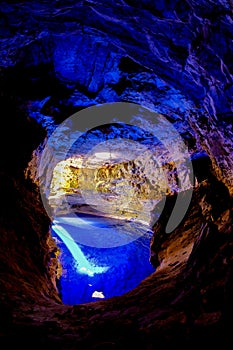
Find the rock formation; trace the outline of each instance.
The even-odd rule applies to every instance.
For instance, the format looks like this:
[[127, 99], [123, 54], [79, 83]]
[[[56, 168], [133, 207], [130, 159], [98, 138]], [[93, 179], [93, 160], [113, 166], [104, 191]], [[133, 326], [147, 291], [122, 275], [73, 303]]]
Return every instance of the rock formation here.
[[[17, 344], [25, 348], [90, 349], [127, 349], [137, 347], [150, 350], [159, 346], [226, 345], [230, 341], [233, 322], [233, 248], [232, 229], [233, 159], [232, 138], [233, 95], [232, 80], [233, 27], [232, 0], [148, 1], [112, 0], [86, 1], [14, 1], [2, 2], [0, 11], [1, 43], [0, 61], [2, 114], [1, 121], [1, 177], [0, 292], [0, 330], [1, 342], [9, 347]], [[178, 193], [172, 192], [167, 194], [164, 210], [153, 228], [154, 234], [151, 244], [151, 260], [157, 271], [143, 281], [138, 287], [122, 296], [81, 305], [67, 306], [62, 303], [57, 286], [59, 271], [57, 247], [50, 234], [50, 219], [43, 206], [37, 181], [37, 162], [44, 147], [44, 143], [56, 126], [72, 114], [92, 105], [121, 101], [138, 103], [166, 116], [182, 137], [189, 150], [194, 170], [195, 184], [191, 203], [183, 220], [174, 231], [167, 235], [165, 228]], [[188, 188], [182, 193], [183, 199], [190, 193]]]

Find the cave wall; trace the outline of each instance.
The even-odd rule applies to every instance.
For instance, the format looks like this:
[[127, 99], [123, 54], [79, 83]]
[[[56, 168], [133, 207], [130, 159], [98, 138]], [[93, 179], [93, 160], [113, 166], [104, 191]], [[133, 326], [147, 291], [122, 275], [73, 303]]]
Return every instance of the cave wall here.
[[[225, 141], [232, 138], [232, 63], [230, 58], [232, 50], [232, 5], [230, 1], [175, 2], [159, 1], [157, 5], [147, 1], [138, 3], [117, 1], [113, 3], [80, 1], [76, 3], [67, 1], [65, 6], [63, 2], [21, 3], [16, 1], [2, 7], [2, 38], [1, 65], [5, 73], [4, 90], [22, 96], [25, 113], [39, 120], [49, 130], [53, 129], [53, 117], [59, 122], [81, 108], [95, 104], [116, 101], [129, 101], [143, 104], [169, 116], [181, 134], [189, 143], [191, 147], [204, 148], [211, 156], [217, 176], [225, 181], [227, 186], [231, 189], [232, 183], [232, 168], [231, 145]], [[207, 131], [210, 137], [204, 137]]]
[[[49, 234], [49, 227], [50, 221], [41, 202], [39, 190], [35, 184], [30, 181], [25, 179], [24, 173], [31, 155], [32, 149], [38, 146], [38, 142], [46, 135], [42, 128], [33, 120], [27, 120], [20, 110], [16, 107], [17, 103], [12, 99], [6, 99], [5, 97], [1, 99], [1, 105], [8, 114], [2, 121], [2, 131], [9, 136], [1, 138], [3, 154], [1, 161], [1, 200], [2, 200], [0, 245], [1, 249], [1, 265], [3, 273], [1, 276], [1, 300], [3, 304], [10, 300], [14, 299], [15, 306], [23, 301], [27, 303], [35, 302], [35, 298], [41, 299], [54, 298], [58, 300], [55, 278], [55, 272], [53, 271], [53, 261], [50, 259], [56, 250], [56, 247]], [[11, 117], [18, 116], [13, 123], [11, 118]], [[17, 157], [14, 156], [17, 148]], [[26, 138], [28, 143], [24, 143]], [[3, 321], [5, 317], [3, 313]]]
[[[1, 197], [2, 201], [0, 247], [1, 273], [0, 277], [1, 299], [1, 338], [11, 344], [13, 338], [26, 348], [32, 346], [55, 346], [61, 349], [85, 348], [90, 349], [115, 348], [122, 349], [138, 344], [148, 350], [157, 345], [192, 344], [198, 345], [203, 342], [222, 345], [231, 338], [232, 320], [232, 275], [232, 171], [233, 167], [232, 152], [232, 1], [155, 1], [104, 1], [56, 1], [28, 2], [10, 1], [1, 3], [1, 30], [1, 102], [3, 114], [1, 120]], [[204, 157], [197, 158], [196, 167], [199, 179], [190, 208], [182, 224], [168, 237], [163, 231], [174, 200], [168, 201], [163, 215], [154, 228], [155, 235], [151, 245], [151, 260], [158, 267], [156, 272], [134, 290], [122, 297], [90, 305], [69, 307], [62, 305], [55, 286], [56, 270], [56, 248], [49, 234], [49, 220], [43, 208], [36, 184], [24, 174], [35, 148], [39, 150], [44, 139], [62, 120], [79, 110], [92, 104], [125, 101], [140, 103], [166, 115], [186, 141], [191, 153], [206, 150], [212, 163]]]

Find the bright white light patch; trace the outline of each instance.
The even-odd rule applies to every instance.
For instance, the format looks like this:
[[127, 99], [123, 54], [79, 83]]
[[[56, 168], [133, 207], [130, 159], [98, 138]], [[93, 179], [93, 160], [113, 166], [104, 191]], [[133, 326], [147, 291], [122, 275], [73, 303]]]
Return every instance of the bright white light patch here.
[[112, 158], [113, 156], [114, 158], [114, 154], [113, 154], [109, 152], [98, 152], [94, 154], [95, 157], [102, 160], [107, 160]]
[[100, 292], [96, 291], [94, 293], [93, 291], [92, 297], [95, 298], [101, 298], [102, 299], [106, 297], [104, 295], [103, 292]]

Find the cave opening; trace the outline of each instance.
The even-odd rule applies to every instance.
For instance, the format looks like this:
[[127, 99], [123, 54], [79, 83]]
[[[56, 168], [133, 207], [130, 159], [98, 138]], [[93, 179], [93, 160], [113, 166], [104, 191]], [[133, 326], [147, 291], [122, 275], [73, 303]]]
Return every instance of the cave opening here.
[[121, 123], [112, 123], [99, 126], [84, 133], [73, 143], [64, 160], [59, 161], [54, 167], [51, 178], [48, 199], [49, 204], [54, 214], [51, 228], [52, 236], [55, 241], [59, 251], [58, 256], [59, 263], [58, 274], [58, 287], [63, 303], [70, 305], [84, 303], [121, 295], [136, 287], [145, 278], [155, 271], [155, 267], [150, 263], [150, 244], [152, 236], [152, 228], [150, 224], [152, 210], [159, 201], [165, 192], [166, 181], [161, 179], [160, 187], [156, 182], [155, 172], [161, 177], [155, 156], [147, 148], [156, 145], [162, 147], [160, 142], [150, 133], [140, 128]]
[[[51, 232], [58, 248], [58, 263], [57, 284], [63, 303], [70, 305], [84, 303], [122, 295], [138, 286], [141, 282], [155, 271], [150, 258], [150, 247], [153, 234], [153, 225], [162, 213], [165, 196], [174, 194], [182, 187], [190, 188], [190, 172], [182, 185], [177, 172], [188, 173], [187, 161], [188, 153], [177, 137], [177, 133], [170, 122], [160, 115], [136, 104], [123, 103], [91, 107], [76, 113], [56, 128], [48, 140], [42, 153], [39, 170], [41, 177], [41, 192], [44, 205], [49, 207], [48, 212], [52, 212], [52, 223]], [[85, 129], [82, 125], [82, 118], [92, 120], [92, 115], [96, 113], [107, 113], [111, 123], [102, 124], [98, 121], [97, 125], [88, 125], [88, 130], [80, 133], [79, 129]], [[117, 109], [118, 115], [130, 116], [131, 122], [114, 121]], [[174, 154], [169, 154], [170, 143], [174, 144], [172, 152], [176, 151], [176, 162], [173, 161]], [[131, 116], [144, 123], [132, 121]], [[114, 114], [112, 119], [110, 111], [113, 107]], [[148, 125], [144, 122], [148, 117]], [[166, 138], [169, 131], [170, 139]]]

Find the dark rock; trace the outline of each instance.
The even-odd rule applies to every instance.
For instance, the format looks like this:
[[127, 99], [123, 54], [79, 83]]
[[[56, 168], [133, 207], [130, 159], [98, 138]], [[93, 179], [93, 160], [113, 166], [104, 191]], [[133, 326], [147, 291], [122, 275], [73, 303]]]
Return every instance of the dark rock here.
[[210, 174], [212, 168], [211, 161], [208, 155], [205, 151], [199, 151], [201, 152], [196, 152], [192, 154], [191, 159], [193, 166], [194, 175], [196, 176], [198, 182], [200, 182], [206, 179], [207, 179]]
[[[0, 220], [0, 287], [1, 291], [0, 324], [1, 339], [10, 347], [16, 344], [25, 348], [88, 349], [112, 348], [123, 349], [139, 346], [145, 349], [178, 345], [188, 347], [203, 344], [223, 346], [232, 339], [233, 316], [232, 299], [233, 272], [232, 209], [233, 182], [232, 83], [233, 67], [232, 54], [233, 50], [232, 1], [221, 0], [159, 1], [70, 1], [50, 1], [36, 2], [11, 0], [1, 4], [0, 22], [1, 38], [0, 68], [1, 82], [1, 181], [0, 185], [2, 205]], [[189, 209], [178, 227], [168, 235], [164, 231], [177, 195], [168, 197], [164, 211], [154, 227], [154, 235], [151, 245], [151, 260], [156, 267], [156, 272], [143, 281], [138, 287], [122, 296], [89, 304], [70, 307], [62, 304], [56, 284], [57, 261], [53, 254], [56, 245], [49, 232], [51, 223], [42, 205], [36, 175], [36, 164], [46, 137], [60, 122], [76, 111], [92, 105], [118, 101], [130, 101], [145, 105], [166, 116], [188, 145], [197, 181]], [[25, 179], [25, 171], [31, 160], [30, 176]]]

